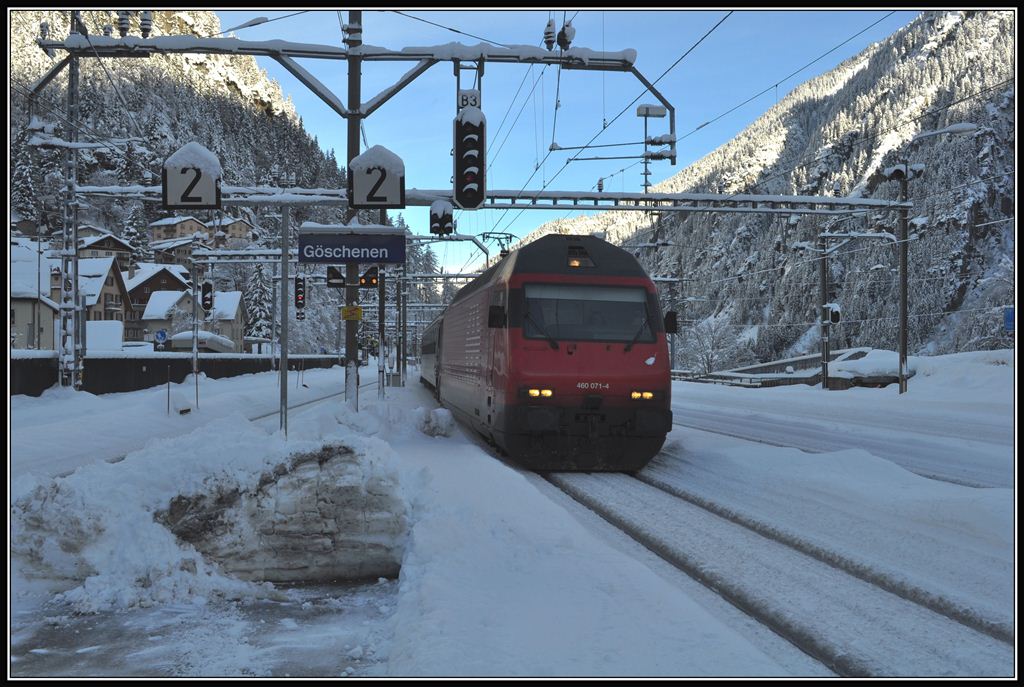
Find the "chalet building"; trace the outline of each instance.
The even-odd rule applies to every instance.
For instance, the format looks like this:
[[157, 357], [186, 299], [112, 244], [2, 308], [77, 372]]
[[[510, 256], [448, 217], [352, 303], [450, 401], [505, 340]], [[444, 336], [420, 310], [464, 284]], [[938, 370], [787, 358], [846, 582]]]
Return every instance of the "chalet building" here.
[[79, 239], [101, 236], [112, 234], [109, 230], [95, 225], [87, 224], [80, 224], [78, 227], [78, 235]]
[[197, 232], [205, 235], [209, 233], [207, 226], [199, 220], [190, 216], [184, 217], [171, 217], [158, 220], [148, 225], [151, 243], [193, 237]]
[[[55, 350], [54, 342], [55, 320], [60, 317], [57, 303], [47, 296], [37, 296], [34, 290], [30, 293], [17, 291], [12, 288], [10, 299], [10, 335], [11, 347], [15, 349], [41, 349]], [[40, 323], [38, 327], [34, 326], [37, 321]]]
[[191, 312], [193, 305], [191, 291], [153, 291], [141, 316], [141, 324], [145, 332], [142, 340], [155, 342], [155, 336], [158, 331], [164, 330], [169, 339], [173, 332], [173, 322], [175, 309], [179, 309], [185, 312]]
[[39, 253], [35, 242], [24, 238], [16, 237], [10, 240], [10, 267], [9, 271], [10, 297], [10, 335], [11, 347], [17, 349], [54, 349], [54, 319], [59, 316], [58, 304], [50, 297], [50, 273], [52, 261], [44, 257], [48, 245], [42, 243], [43, 253]]
[[182, 266], [173, 264], [138, 263], [124, 276], [129, 295], [131, 307], [126, 313], [125, 332], [125, 340], [140, 341], [144, 340], [146, 326], [143, 322], [142, 318], [152, 294], [159, 291], [183, 291], [191, 288], [188, 271]]
[[239, 239], [250, 240], [254, 226], [244, 219], [227, 217], [223, 217], [206, 223], [210, 230], [215, 236], [222, 231], [225, 239]]
[[[108, 320], [125, 321], [126, 310], [130, 308], [130, 298], [121, 272], [114, 257], [80, 258], [78, 262], [79, 268], [79, 295], [85, 297], [86, 313], [86, 320]], [[59, 263], [51, 268], [50, 289], [50, 299], [59, 304], [61, 294], [61, 281]]]
[[99, 235], [82, 237], [80, 233], [78, 252], [80, 259], [89, 258], [114, 257], [121, 271], [128, 269], [132, 251], [131, 246], [121, 239], [109, 233]]
[[233, 342], [235, 351], [244, 351], [244, 334], [248, 321], [248, 317], [241, 291], [214, 291], [214, 309], [208, 316], [202, 328], [215, 334], [229, 339]]
[[150, 243], [156, 263], [167, 264], [187, 265], [191, 259], [192, 251], [196, 248], [210, 248], [210, 244], [206, 241], [205, 234], [199, 234], [194, 236]]

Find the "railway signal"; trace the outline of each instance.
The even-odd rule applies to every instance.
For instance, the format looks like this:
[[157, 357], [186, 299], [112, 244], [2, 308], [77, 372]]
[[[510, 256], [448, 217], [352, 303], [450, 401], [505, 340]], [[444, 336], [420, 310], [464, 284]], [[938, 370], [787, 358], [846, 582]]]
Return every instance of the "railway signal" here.
[[346, 286], [346, 281], [343, 273], [340, 268], [332, 266], [327, 266], [327, 272], [326, 283], [328, 287], [340, 288]]
[[378, 283], [379, 273], [379, 268], [375, 266], [368, 269], [359, 279], [359, 287], [368, 288], [376, 287]]
[[463, 209], [477, 209], [483, 204], [486, 192], [485, 179], [485, 130], [486, 122], [483, 112], [478, 107], [466, 106], [460, 110], [454, 121], [454, 204]]
[[440, 235], [452, 234], [454, 230], [453, 209], [452, 204], [445, 201], [439, 200], [433, 202], [430, 208], [430, 233]]
[[298, 311], [305, 307], [305, 278], [298, 276], [295, 279], [295, 306]]
[[839, 324], [841, 320], [841, 309], [839, 305], [835, 303], [829, 303], [824, 306], [825, 311], [826, 321], [831, 324]]
[[213, 287], [213, 283], [207, 280], [202, 283], [202, 296], [201, 301], [203, 309], [208, 312], [212, 311], [214, 303]]

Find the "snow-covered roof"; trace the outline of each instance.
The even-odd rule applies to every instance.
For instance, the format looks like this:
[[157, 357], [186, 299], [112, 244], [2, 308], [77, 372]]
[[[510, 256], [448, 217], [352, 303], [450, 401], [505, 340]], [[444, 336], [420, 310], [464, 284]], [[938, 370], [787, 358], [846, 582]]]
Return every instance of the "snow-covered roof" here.
[[109, 233], [87, 237], [79, 239], [79, 248], [86, 248], [96, 243], [107, 239], [111, 239], [116, 242], [121, 244], [125, 250], [131, 250], [131, 246], [120, 238]]
[[197, 142], [193, 141], [184, 145], [164, 161], [166, 167], [177, 169], [192, 168], [199, 169], [205, 174], [214, 178], [220, 178], [222, 174], [221, 163], [215, 154]]
[[138, 286], [161, 271], [166, 270], [184, 286], [188, 285], [187, 270], [183, 265], [170, 264], [148, 263], [138, 263], [133, 277], [129, 278], [127, 273], [122, 273], [126, 284], [126, 288], [130, 291]]
[[9, 264], [10, 298], [28, 298], [35, 299], [39, 293], [46, 297], [50, 295], [50, 271], [55, 266], [59, 268], [60, 262], [44, 256], [37, 262], [36, 242], [25, 238], [15, 237], [10, 240], [10, 260]]
[[221, 320], [234, 320], [238, 312], [241, 303], [242, 291], [214, 291], [214, 309], [208, 319]]
[[183, 245], [190, 244], [198, 241], [202, 241], [204, 237], [200, 237], [192, 236], [161, 241], [153, 242], [149, 243], [152, 250], [158, 250], [163, 251], [179, 247]]
[[104, 285], [105, 279], [114, 271], [118, 271], [116, 267], [115, 258], [111, 257], [79, 258], [78, 262], [79, 268], [79, 294], [86, 296], [86, 304], [90, 306], [97, 304], [100, 292]]
[[189, 294], [185, 291], [156, 291], [151, 294], [142, 318], [144, 320], [160, 320], [169, 318], [171, 312], [180, 300]]
[[228, 226], [240, 222], [244, 223], [251, 227], [253, 225], [245, 219], [241, 218], [223, 217], [223, 218], [207, 222], [206, 223], [207, 226], [212, 227]]
[[191, 216], [185, 216], [183, 217], [170, 217], [157, 220], [149, 224], [148, 227], [171, 226], [179, 224], [188, 220], [192, 220], [201, 224], [205, 224], [200, 220]]

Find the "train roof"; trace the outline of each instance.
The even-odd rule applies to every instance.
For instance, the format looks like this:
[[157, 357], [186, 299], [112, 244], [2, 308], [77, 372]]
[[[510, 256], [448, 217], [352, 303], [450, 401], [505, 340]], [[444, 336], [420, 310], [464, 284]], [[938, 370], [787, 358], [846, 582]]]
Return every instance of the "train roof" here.
[[[512, 273], [580, 274], [584, 272], [592, 272], [609, 276], [630, 276], [647, 277], [646, 273], [633, 254], [602, 239], [592, 236], [549, 234], [523, 246], [506, 258], [515, 260]], [[582, 268], [569, 266], [572, 257], [588, 259], [593, 265]]]
[[[602, 239], [592, 236], [549, 234], [519, 248], [486, 270], [478, 277], [461, 289], [453, 300], [453, 304], [492, 281], [499, 270], [510, 274], [531, 273], [556, 274], [584, 274], [610, 276], [646, 277], [647, 273], [631, 253]], [[570, 258], [580, 258], [586, 267], [570, 267]]]

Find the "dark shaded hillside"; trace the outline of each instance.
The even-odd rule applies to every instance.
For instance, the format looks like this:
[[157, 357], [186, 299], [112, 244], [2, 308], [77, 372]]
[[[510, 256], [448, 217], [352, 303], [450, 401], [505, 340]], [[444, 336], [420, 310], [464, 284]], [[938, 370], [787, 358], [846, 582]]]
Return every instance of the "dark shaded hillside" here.
[[[290, 100], [284, 97], [278, 84], [269, 79], [251, 56], [163, 55], [140, 59], [81, 59], [79, 138], [80, 142], [113, 142], [107, 147], [80, 153], [80, 180], [87, 184], [155, 183], [164, 158], [193, 139], [219, 155], [227, 184], [240, 185], [268, 182], [273, 165], [296, 176], [296, 183], [303, 186], [340, 187], [345, 178], [332, 152], [321, 152], [316, 139], [305, 132]], [[34, 42], [43, 21], [48, 23], [51, 38], [68, 36], [69, 12], [13, 11], [11, 16], [11, 161], [16, 176], [19, 169], [30, 171], [12, 191], [14, 207], [26, 218], [42, 218], [53, 231], [61, 227], [60, 190], [61, 153], [24, 146], [28, 121], [26, 89], [64, 55], [47, 56]], [[119, 234], [126, 224], [141, 225], [162, 215], [151, 203], [139, 214], [131, 204], [97, 201], [82, 214], [82, 221], [103, 226]], [[154, 12], [153, 35], [184, 34], [210, 36], [222, 30], [214, 13], [200, 11]], [[34, 111], [39, 120], [55, 125], [57, 135], [67, 137], [66, 70], [42, 92]], [[102, 35], [103, 24], [117, 24], [114, 11], [87, 11], [82, 14], [90, 34]], [[341, 209], [298, 210], [298, 220], [334, 221], [341, 218]], [[139, 35], [138, 20], [133, 18], [131, 35]], [[250, 219], [256, 219], [257, 210], [245, 210]]]

